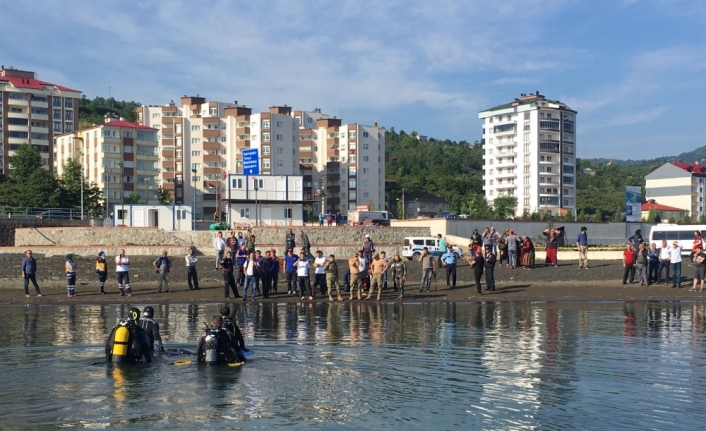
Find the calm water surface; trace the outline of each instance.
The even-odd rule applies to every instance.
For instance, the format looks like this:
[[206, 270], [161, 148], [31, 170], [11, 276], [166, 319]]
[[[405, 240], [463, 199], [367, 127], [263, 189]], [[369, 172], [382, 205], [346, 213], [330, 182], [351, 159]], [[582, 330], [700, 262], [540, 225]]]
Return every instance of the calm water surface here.
[[[116, 369], [103, 363], [103, 340], [121, 315], [127, 315], [128, 305], [1, 306], [0, 317], [0, 429], [304, 429], [378, 429], [441, 430], [702, 429], [706, 420], [706, 345], [704, 341], [706, 305], [699, 303], [574, 303], [552, 304], [511, 303], [363, 304], [231, 304], [248, 345], [256, 353], [242, 369], [172, 365], [172, 360], [186, 357], [175, 352], [151, 363]], [[167, 348], [193, 350], [205, 323], [222, 305], [155, 305]]]

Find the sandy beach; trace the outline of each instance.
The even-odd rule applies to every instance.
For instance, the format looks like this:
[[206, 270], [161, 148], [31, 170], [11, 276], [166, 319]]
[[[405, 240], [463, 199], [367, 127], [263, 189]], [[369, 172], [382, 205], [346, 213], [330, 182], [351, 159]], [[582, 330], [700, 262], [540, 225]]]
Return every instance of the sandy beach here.
[[[592, 261], [589, 269], [579, 269], [576, 261], [560, 262], [559, 267], [511, 268], [496, 266], [496, 292], [483, 291], [482, 298], [476, 297], [472, 269], [463, 261], [457, 269], [457, 288], [450, 291], [446, 286], [444, 269], [438, 272], [430, 293], [419, 293], [420, 263], [407, 261], [409, 276], [406, 285], [405, 301], [466, 301], [470, 300], [515, 301], [571, 301], [575, 300], [608, 301], [641, 300], [698, 300], [706, 298], [706, 292], [691, 292], [693, 267], [683, 266], [682, 289], [673, 288], [665, 283], [649, 286], [634, 284], [621, 285], [622, 269], [619, 261]], [[132, 257], [131, 272], [132, 297], [119, 296], [112, 257], [108, 257], [109, 273], [105, 295], [100, 295], [93, 258], [76, 257], [78, 272], [75, 297], [67, 298], [63, 257], [38, 258], [38, 280], [43, 296], [37, 298], [30, 284], [30, 298], [24, 298], [20, 266], [22, 258], [6, 257], [0, 258], [0, 264], [5, 270], [0, 278], [0, 303], [111, 303], [122, 302], [159, 303], [203, 303], [218, 302], [224, 299], [221, 272], [215, 270], [214, 258], [202, 257], [198, 265], [200, 291], [189, 290], [186, 281], [186, 270], [182, 256], [175, 257], [170, 275], [171, 293], [157, 293], [158, 276], [152, 266], [153, 259], [143, 256]], [[298, 297], [285, 294], [284, 274], [280, 274], [279, 292], [268, 299], [257, 298], [256, 301], [299, 301]], [[397, 297], [390, 281], [388, 289], [383, 291], [382, 300], [389, 301]], [[341, 282], [347, 263], [338, 261]], [[318, 295], [313, 301], [328, 301]]]

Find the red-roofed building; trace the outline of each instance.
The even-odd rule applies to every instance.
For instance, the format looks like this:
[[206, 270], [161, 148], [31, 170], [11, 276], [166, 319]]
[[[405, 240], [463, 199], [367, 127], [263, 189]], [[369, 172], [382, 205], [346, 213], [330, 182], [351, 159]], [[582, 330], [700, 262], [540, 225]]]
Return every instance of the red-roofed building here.
[[676, 220], [681, 220], [686, 210], [679, 208], [670, 206], [657, 203], [655, 200], [651, 199], [641, 204], [641, 214], [643, 219], [648, 220], [649, 218], [649, 214], [651, 211], [655, 211], [659, 213], [661, 219], [665, 221], [673, 217]]
[[706, 166], [697, 162], [692, 164], [686, 163], [669, 162], [654, 170], [645, 177], [646, 185], [646, 199], [655, 201], [664, 206], [675, 208], [688, 213], [692, 221], [696, 221], [706, 213], [706, 207], [704, 203], [706, 196], [704, 185], [706, 181]]
[[0, 70], [0, 150], [0, 172], [5, 173], [9, 172], [9, 160], [19, 146], [25, 143], [36, 147], [39, 151], [45, 167], [50, 170], [54, 164], [52, 147], [54, 135], [75, 131], [79, 125], [78, 110], [81, 91], [36, 79], [35, 73], [2, 66]]
[[[158, 130], [141, 124], [129, 122], [107, 113], [104, 123], [91, 126], [77, 131], [56, 136], [54, 144], [54, 172], [59, 176], [63, 175], [65, 165], [70, 159], [79, 160], [85, 173], [85, 177], [89, 183], [95, 183], [103, 192], [106, 202], [106, 206], [120, 202], [133, 193], [137, 194], [142, 202], [148, 204], [158, 204], [156, 195], [159, 185]], [[121, 220], [122, 211], [115, 215], [117, 224], [123, 224], [127, 221]]]

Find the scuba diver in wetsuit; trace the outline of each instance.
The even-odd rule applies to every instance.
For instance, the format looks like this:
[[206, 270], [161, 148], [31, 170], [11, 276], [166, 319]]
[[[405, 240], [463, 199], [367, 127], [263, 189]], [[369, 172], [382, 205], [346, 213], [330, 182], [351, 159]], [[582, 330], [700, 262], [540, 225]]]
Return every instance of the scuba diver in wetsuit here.
[[157, 321], [153, 319], [154, 313], [154, 307], [148, 306], [143, 309], [144, 317], [139, 320], [139, 324], [142, 328], [145, 331], [150, 352], [154, 352], [156, 347], [158, 351], [164, 353], [165, 350], [163, 346], [159, 330], [159, 325]]
[[135, 308], [131, 308], [129, 318], [121, 320], [113, 329], [106, 342], [105, 351], [107, 360], [116, 363], [132, 363], [140, 361], [143, 356], [148, 363], [152, 362], [146, 334], [144, 330], [140, 327], [138, 323], [140, 315], [139, 309]]
[[236, 350], [236, 346], [231, 341], [231, 336], [227, 330], [223, 328], [223, 318], [219, 315], [214, 315], [211, 322], [211, 326], [205, 330], [198, 344], [197, 355], [198, 361], [210, 365], [214, 365], [222, 363], [236, 363], [241, 357]]
[[221, 315], [223, 319], [223, 328], [228, 332], [231, 339], [231, 343], [236, 350], [239, 357], [239, 361], [245, 361], [245, 356], [252, 352], [245, 347], [244, 339], [238, 326], [232, 320], [230, 316], [230, 308], [226, 306], [221, 308]]

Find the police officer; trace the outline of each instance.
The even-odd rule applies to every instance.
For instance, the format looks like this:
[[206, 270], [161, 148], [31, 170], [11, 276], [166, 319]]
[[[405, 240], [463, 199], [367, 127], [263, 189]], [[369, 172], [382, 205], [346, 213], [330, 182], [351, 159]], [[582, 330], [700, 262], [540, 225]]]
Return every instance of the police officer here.
[[394, 290], [399, 292], [398, 300], [403, 299], [404, 291], [404, 284], [406, 280], [406, 276], [407, 270], [405, 262], [401, 260], [399, 254], [395, 254], [392, 261], [389, 266], [391, 270], [393, 281]]
[[447, 250], [441, 257], [442, 264], [446, 269], [446, 281], [448, 289], [454, 289], [456, 286], [456, 270], [457, 256], [453, 251], [451, 245], [447, 245]]
[[164, 348], [162, 342], [159, 330], [159, 325], [157, 321], [153, 319], [154, 313], [154, 307], [148, 306], [143, 309], [144, 318], [140, 319], [139, 324], [142, 328], [145, 331], [150, 352], [154, 352], [156, 347], [160, 352], [164, 352]]

